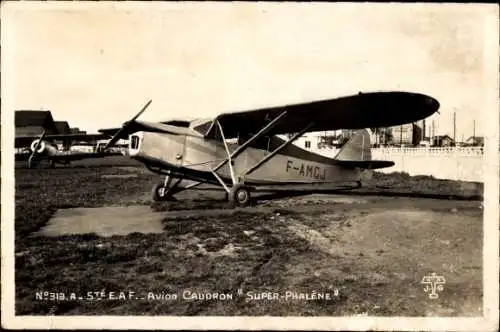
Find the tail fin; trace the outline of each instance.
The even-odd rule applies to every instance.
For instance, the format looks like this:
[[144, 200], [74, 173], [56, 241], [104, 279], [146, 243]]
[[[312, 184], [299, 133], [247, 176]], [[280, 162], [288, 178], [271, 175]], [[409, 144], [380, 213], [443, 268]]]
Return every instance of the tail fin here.
[[364, 129], [355, 133], [355, 135], [348, 141], [344, 145], [335, 157], [337, 163], [346, 168], [376, 169], [390, 167], [394, 165], [394, 162], [381, 160], [382, 161], [372, 160], [370, 136], [368, 130]]
[[341, 161], [341, 160], [352, 161], [367, 161], [371, 160], [371, 149], [370, 136], [368, 130], [364, 129], [363, 130], [357, 131], [344, 145], [335, 157], [334, 159]]

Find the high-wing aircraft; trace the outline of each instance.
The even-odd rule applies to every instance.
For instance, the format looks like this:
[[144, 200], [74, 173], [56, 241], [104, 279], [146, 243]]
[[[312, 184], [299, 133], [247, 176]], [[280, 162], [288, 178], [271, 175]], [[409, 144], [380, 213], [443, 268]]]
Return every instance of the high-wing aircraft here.
[[[26, 136], [19, 136], [15, 137], [15, 147], [17, 148], [29, 146], [29, 156], [27, 156], [27, 164], [28, 168], [36, 168], [43, 161], [48, 161], [50, 167], [55, 167], [56, 163], [67, 165], [69, 165], [71, 161], [94, 158], [101, 158], [116, 155], [122, 154], [118, 152], [99, 151], [99, 149], [95, 152], [86, 152], [72, 151], [68, 150], [64, 151], [59, 150], [56, 145], [49, 142], [58, 140], [67, 142], [76, 140], [87, 141], [96, 141], [96, 140], [109, 138], [108, 136], [101, 134], [68, 134], [46, 135], [46, 131], [44, 130], [40, 137]], [[19, 158], [23, 159], [22, 154]]]
[[[185, 120], [179, 119], [156, 123], [136, 121], [150, 104], [151, 100], [129, 121], [120, 128], [98, 130], [103, 134], [113, 136], [104, 149], [112, 146], [120, 139], [129, 138], [129, 156], [141, 162], [150, 170], [161, 175], [166, 175], [165, 180], [153, 187], [153, 198], [158, 201], [173, 199], [173, 194], [206, 183], [222, 187], [227, 193], [228, 200], [237, 207], [249, 204], [251, 192], [265, 186], [280, 186], [330, 184], [351, 181], [360, 184], [366, 173], [374, 169], [393, 166], [394, 162], [372, 160], [369, 134], [365, 128], [394, 126], [417, 121], [432, 115], [439, 109], [439, 101], [424, 94], [404, 92], [372, 92], [327, 100], [247, 111], [221, 114], [212, 119]], [[362, 129], [349, 141], [342, 148], [334, 158], [328, 158], [303, 149], [291, 143], [305, 133], [340, 129]], [[195, 181], [188, 185], [180, 187], [181, 180]], [[287, 140], [277, 136], [292, 133]]]

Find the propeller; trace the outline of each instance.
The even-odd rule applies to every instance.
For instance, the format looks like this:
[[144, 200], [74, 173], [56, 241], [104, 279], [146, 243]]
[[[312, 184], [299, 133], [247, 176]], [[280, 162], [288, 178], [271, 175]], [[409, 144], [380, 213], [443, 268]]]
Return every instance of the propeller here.
[[42, 143], [43, 140], [46, 134], [46, 130], [44, 128], [44, 130], [42, 133], [42, 134], [36, 143], [32, 148], [32, 152], [29, 158], [28, 159], [28, 168], [32, 168], [34, 159], [37, 153], [38, 149]]
[[134, 122], [147, 108], [150, 104], [151, 104], [152, 100], [149, 100], [137, 114], [130, 120], [124, 123], [121, 129], [116, 132], [115, 134], [102, 150], [104, 151], [108, 149], [108, 148], [112, 146], [120, 139], [120, 135], [124, 132], [126, 132]]

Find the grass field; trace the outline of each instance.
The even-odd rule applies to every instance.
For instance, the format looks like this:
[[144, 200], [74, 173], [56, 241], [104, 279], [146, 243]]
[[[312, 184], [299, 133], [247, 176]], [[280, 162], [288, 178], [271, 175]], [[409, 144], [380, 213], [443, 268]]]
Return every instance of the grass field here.
[[[149, 202], [150, 188], [158, 180], [157, 176], [130, 168], [88, 166], [83, 167], [35, 170], [17, 169], [15, 198], [16, 258], [16, 314], [119, 315], [342, 315], [480, 315], [482, 296], [482, 212], [480, 201], [465, 201], [373, 196], [367, 194], [442, 195], [455, 198], [480, 198], [483, 189], [480, 184], [440, 181], [425, 177], [412, 178], [404, 174], [377, 174], [367, 187], [354, 192], [366, 203], [355, 205], [330, 200], [331, 195], [314, 195], [263, 202], [264, 208], [250, 208], [208, 217], [171, 217], [167, 211], [190, 208], [205, 209], [225, 206], [221, 193], [181, 193], [182, 200], [173, 204]], [[36, 234], [57, 209], [76, 207], [96, 207], [108, 205], [151, 205], [155, 211], [165, 211], [163, 222], [164, 234], [133, 233], [126, 236], [99, 237], [94, 234], [45, 237]], [[36, 300], [37, 291], [61, 292], [82, 294], [99, 291], [154, 293], [214, 292], [234, 294], [234, 299], [229, 301], [159, 300], [138, 299], [132, 300], [100, 300], [48, 301]], [[238, 296], [238, 290], [258, 292], [339, 292], [332, 301], [248, 301], [245, 296]], [[446, 274], [447, 283], [439, 301], [430, 301], [420, 282], [422, 276], [433, 271]], [[112, 177], [131, 172], [137, 175], [133, 178]]]

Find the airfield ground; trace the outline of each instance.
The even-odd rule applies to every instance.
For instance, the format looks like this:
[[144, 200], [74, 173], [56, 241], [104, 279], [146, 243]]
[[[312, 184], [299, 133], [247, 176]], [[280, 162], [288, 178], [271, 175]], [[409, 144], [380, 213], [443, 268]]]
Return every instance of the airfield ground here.
[[[16, 315], [273, 315], [322, 316], [326, 315], [475, 316], [482, 314], [482, 185], [437, 180], [426, 177], [413, 178], [403, 174], [377, 174], [367, 187], [348, 193], [306, 195], [292, 198], [276, 198], [245, 209], [228, 209], [221, 192], [206, 191], [181, 193], [177, 203], [150, 203], [150, 189], [159, 178], [132, 163], [113, 167], [82, 163], [71, 168], [31, 170], [16, 169], [15, 217]], [[36, 300], [36, 293], [41, 291], [83, 294], [102, 291], [111, 292], [135, 292], [138, 298], [130, 300], [80, 300], [62, 301]], [[246, 301], [246, 292], [279, 292], [284, 294], [288, 291], [306, 293], [339, 293], [331, 300], [276, 300]], [[432, 271], [445, 277], [446, 283], [437, 300], [430, 300], [420, 281]], [[233, 294], [233, 300], [219, 301], [182, 300], [183, 290]], [[147, 300], [148, 291], [155, 294], [178, 293], [178, 300]], [[93, 208], [107, 206], [107, 214]]]

